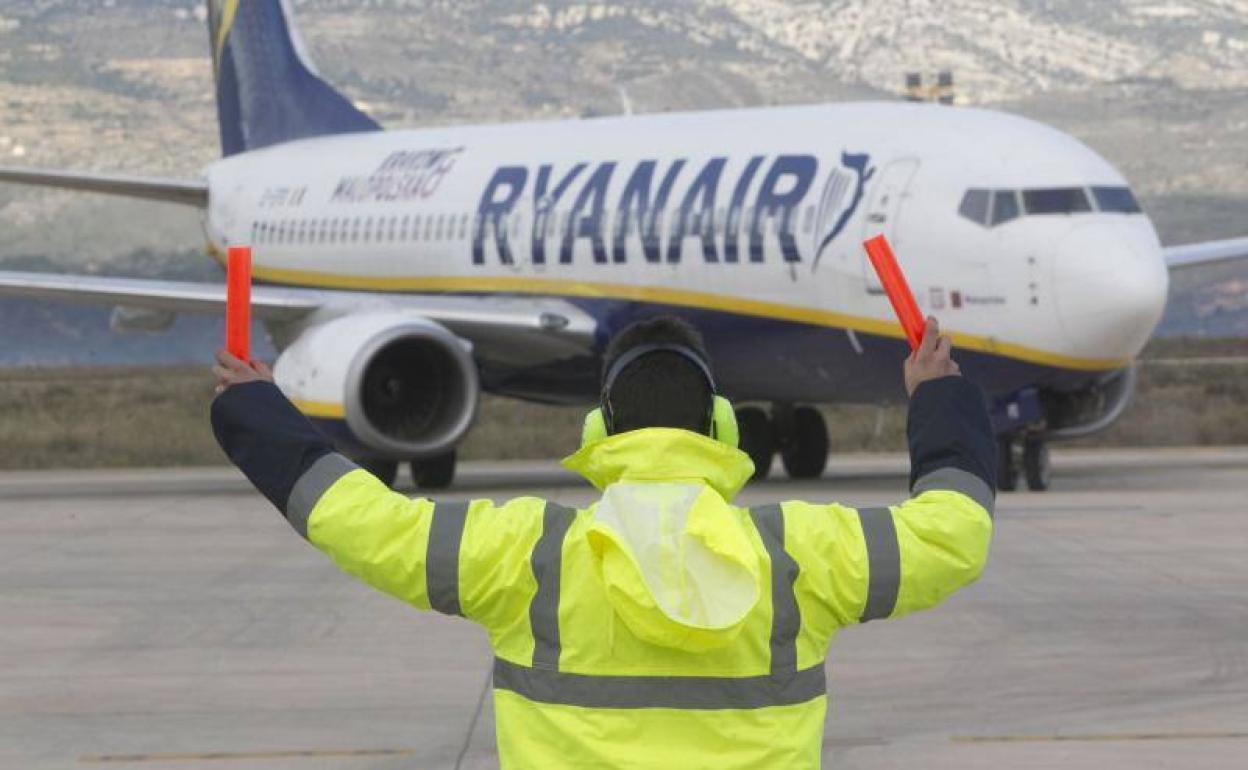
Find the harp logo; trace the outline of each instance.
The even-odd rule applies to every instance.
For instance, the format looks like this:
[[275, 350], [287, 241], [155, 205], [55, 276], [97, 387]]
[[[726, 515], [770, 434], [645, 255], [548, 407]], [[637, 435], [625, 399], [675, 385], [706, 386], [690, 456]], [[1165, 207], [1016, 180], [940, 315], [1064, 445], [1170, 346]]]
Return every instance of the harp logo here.
[[841, 166], [833, 168], [827, 177], [819, 203], [814, 231], [815, 244], [811, 270], [817, 269], [821, 259], [838, 236], [843, 232], [861, 203], [864, 196], [867, 182], [874, 176], [875, 167], [870, 165], [870, 154], [841, 152]]

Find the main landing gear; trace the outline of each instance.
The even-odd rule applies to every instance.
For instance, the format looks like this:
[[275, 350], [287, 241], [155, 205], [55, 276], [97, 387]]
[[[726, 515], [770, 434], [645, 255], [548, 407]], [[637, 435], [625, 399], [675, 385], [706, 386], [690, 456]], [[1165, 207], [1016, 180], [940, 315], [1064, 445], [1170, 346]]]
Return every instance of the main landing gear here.
[[[457, 461], [456, 450], [451, 451], [434, 457], [411, 461], [410, 466], [412, 477], [417, 489], [431, 491], [442, 490], [450, 487], [454, 479]], [[393, 487], [397, 479], [399, 462], [395, 460], [372, 458], [357, 459], [361, 468], [370, 472], [388, 486]]]
[[456, 449], [434, 457], [421, 460], [412, 460], [410, 466], [413, 479], [418, 490], [442, 490], [450, 487], [455, 477], [457, 458]]
[[827, 464], [829, 445], [826, 423], [818, 409], [807, 406], [776, 405], [769, 414], [760, 407], [742, 407], [736, 411], [741, 440], [740, 448], [750, 456], [755, 465], [754, 481], [764, 479], [769, 475], [775, 454], [779, 453], [786, 472], [792, 479], [812, 479], [821, 476]]
[[1051, 464], [1048, 443], [1039, 435], [1024, 435], [1020, 441], [1013, 435], [998, 436], [998, 490], [1003, 491], [1013, 491], [1017, 489], [1020, 473], [1025, 477], [1028, 489], [1032, 491], [1044, 491], [1049, 488], [1051, 476]]

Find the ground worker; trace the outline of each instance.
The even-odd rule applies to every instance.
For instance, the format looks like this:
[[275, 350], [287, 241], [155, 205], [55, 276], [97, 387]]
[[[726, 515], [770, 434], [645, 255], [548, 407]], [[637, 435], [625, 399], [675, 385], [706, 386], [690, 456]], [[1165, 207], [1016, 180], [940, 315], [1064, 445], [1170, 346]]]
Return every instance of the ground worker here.
[[737, 449], [733, 407], [718, 395], [708, 356], [695, 329], [666, 316], [623, 329], [605, 351], [600, 406], [586, 419], [583, 445], [563, 463], [602, 491], [598, 501], [579, 511], [529, 496], [508, 501], [437, 502], [400, 495], [338, 453], [276, 389], [267, 370], [219, 353], [220, 392], [212, 408], [213, 429], [227, 454], [300, 533], [348, 573], [417, 607], [464, 617], [486, 628], [493, 648], [498, 751], [503, 769], [605, 768], [742, 769], [819, 767], [827, 698], [824, 663], [830, 640], [840, 627], [928, 608], [977, 578], [986, 560], [991, 533], [995, 447], [981, 391], [962, 377], [934, 320], [929, 318], [922, 345], [906, 362], [911, 498], [890, 508], [852, 508], [837, 504], [797, 502], [742, 508], [730, 503], [754, 471], [749, 457]]

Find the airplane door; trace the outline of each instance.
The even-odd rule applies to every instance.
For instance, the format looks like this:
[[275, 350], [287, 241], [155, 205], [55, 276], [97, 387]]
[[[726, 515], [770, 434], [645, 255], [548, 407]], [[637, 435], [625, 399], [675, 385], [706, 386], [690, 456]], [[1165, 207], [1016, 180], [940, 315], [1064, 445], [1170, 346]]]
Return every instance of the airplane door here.
[[[880, 171], [869, 193], [868, 202], [863, 221], [862, 241], [883, 232], [895, 249], [900, 249], [896, 226], [901, 210], [901, 203], [907, 192], [911, 181], [919, 165], [918, 158], [909, 157], [893, 160]], [[872, 294], [882, 293], [883, 288], [864, 251], [861, 255], [861, 263], [867, 291]]]

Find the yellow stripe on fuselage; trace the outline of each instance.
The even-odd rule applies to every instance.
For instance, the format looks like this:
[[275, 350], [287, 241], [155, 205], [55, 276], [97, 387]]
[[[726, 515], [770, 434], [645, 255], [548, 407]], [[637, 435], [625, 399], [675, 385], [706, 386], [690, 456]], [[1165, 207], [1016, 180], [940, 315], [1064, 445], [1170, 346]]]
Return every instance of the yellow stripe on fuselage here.
[[214, 66], [219, 69], [221, 59], [226, 41], [233, 24], [238, 7], [239, 0], [225, 0], [221, 15], [220, 27], [216, 32]]
[[[256, 266], [253, 270], [254, 277], [275, 284], [316, 288], [386, 292], [441, 293], [504, 293], [608, 299], [695, 308], [854, 331], [904, 340], [904, 333], [896, 322], [811, 308], [666, 287], [510, 276], [428, 276], [399, 278], [351, 275]], [[956, 347], [1033, 364], [1080, 371], [1109, 371], [1129, 366], [1130, 360], [1076, 357], [1015, 344], [988, 337], [957, 332], [948, 332]], [[219, 261], [224, 261], [220, 250], [212, 247], [209, 252]]]
[[341, 404], [326, 402], [303, 400], [291, 400], [297, 409], [306, 416], [331, 419], [345, 419], [345, 407]]

